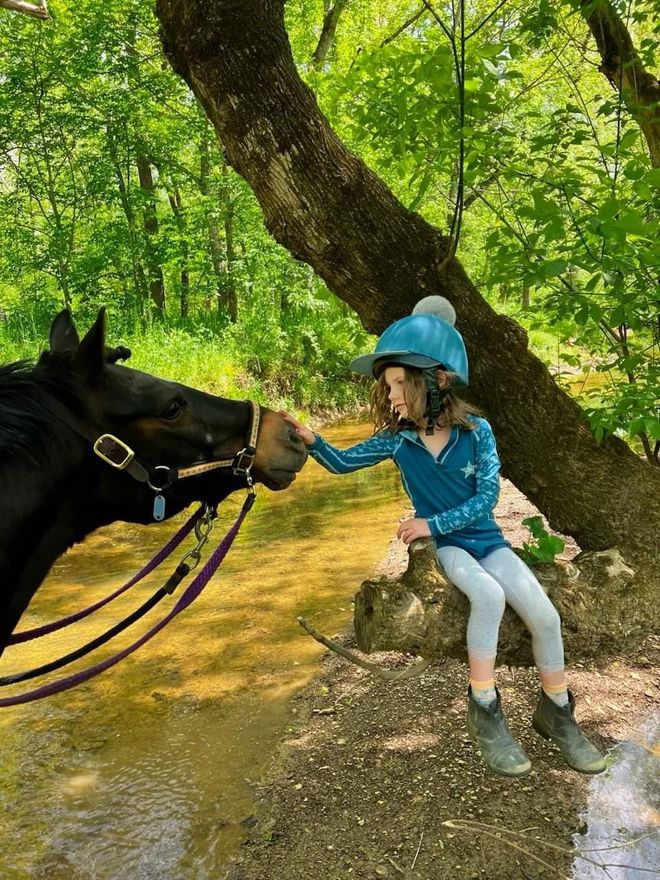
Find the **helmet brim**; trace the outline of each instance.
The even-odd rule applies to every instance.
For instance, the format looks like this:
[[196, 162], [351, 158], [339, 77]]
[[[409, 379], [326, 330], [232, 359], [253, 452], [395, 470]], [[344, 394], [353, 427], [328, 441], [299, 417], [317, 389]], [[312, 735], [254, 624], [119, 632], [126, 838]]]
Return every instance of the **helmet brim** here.
[[394, 365], [410, 366], [422, 369], [441, 365], [438, 362], [426, 356], [407, 351], [394, 351], [377, 352], [361, 356], [351, 362], [350, 369], [363, 375], [375, 377], [379, 369], [388, 363]]

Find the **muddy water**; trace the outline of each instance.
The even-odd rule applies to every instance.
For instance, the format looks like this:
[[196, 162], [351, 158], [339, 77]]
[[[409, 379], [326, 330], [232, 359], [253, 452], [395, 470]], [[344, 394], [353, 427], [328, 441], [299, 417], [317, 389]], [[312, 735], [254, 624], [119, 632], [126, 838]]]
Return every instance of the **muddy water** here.
[[[115, 668], [79, 688], [27, 706], [0, 710], [0, 877], [4, 880], [208, 880], [222, 876], [222, 866], [243, 837], [243, 821], [253, 812], [253, 791], [291, 717], [290, 697], [314, 675], [322, 648], [301, 632], [294, 618], [300, 613], [327, 633], [335, 633], [350, 617], [352, 592], [383, 556], [404, 502], [396, 471], [391, 464], [336, 478], [311, 461], [289, 491], [275, 494], [263, 489], [224, 565], [198, 601], [151, 642]], [[143, 564], [174, 530], [172, 523], [147, 528], [121, 525], [101, 530], [59, 561], [22, 624], [26, 627], [64, 616], [110, 592]], [[8, 649], [0, 662], [2, 675], [41, 663], [89, 640], [139, 604], [159, 581], [156, 577], [63, 634], [53, 634], [35, 648], [28, 643]], [[346, 424], [327, 430], [326, 437], [344, 447], [370, 434], [367, 425]], [[226, 501], [215, 534], [220, 536], [237, 515], [243, 496]], [[147, 619], [118, 637], [116, 649], [131, 642], [149, 625]], [[99, 659], [111, 653], [108, 646], [95, 655]]]

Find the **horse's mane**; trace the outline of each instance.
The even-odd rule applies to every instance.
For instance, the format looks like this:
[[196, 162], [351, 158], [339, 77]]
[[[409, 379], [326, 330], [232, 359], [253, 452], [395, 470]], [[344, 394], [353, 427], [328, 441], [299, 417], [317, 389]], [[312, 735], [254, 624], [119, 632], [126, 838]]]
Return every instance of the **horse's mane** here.
[[[81, 415], [85, 412], [84, 394], [80, 381], [71, 371], [72, 351], [64, 352], [44, 351], [36, 364], [28, 358], [0, 366], [0, 463], [19, 457], [37, 465], [54, 452], [54, 440], [61, 436], [60, 423], [49, 411], [46, 404], [47, 398], [55, 398], [63, 402], [72, 410]], [[106, 347], [104, 361], [110, 364], [130, 358], [131, 352], [125, 346], [114, 348]]]
[[[70, 400], [77, 397], [64, 371], [44, 369], [42, 364], [45, 359], [43, 355], [36, 367], [31, 360], [22, 360], [0, 366], [0, 462], [15, 458], [22, 458], [37, 466], [52, 450], [52, 440], [56, 422], [46, 409], [45, 401], [50, 395]], [[48, 355], [48, 361], [57, 363], [58, 359]]]

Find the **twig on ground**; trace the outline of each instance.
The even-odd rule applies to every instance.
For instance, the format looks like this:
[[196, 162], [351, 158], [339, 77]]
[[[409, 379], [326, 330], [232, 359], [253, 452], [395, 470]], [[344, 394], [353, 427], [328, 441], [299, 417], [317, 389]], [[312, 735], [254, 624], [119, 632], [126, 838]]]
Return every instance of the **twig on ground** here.
[[[660, 834], [660, 830], [648, 832], [630, 840], [617, 844], [612, 844], [606, 847], [597, 847], [586, 849], [570, 848], [537, 837], [533, 838], [534, 843], [587, 862], [603, 870], [606, 875], [611, 876], [606, 869], [612, 867], [627, 868], [643, 873], [658, 874], [655, 869], [615, 863], [602, 863], [588, 857], [585, 853], [605, 852], [631, 846], [650, 836]], [[479, 822], [459, 819], [460, 820], [448, 820], [442, 823], [446, 826], [457, 830], [468, 830], [473, 832], [482, 833], [516, 849], [539, 861], [543, 864], [548, 864], [523, 848], [506, 839], [505, 834], [528, 838], [528, 834], [497, 826]], [[553, 871], [559, 871], [553, 867]]]
[[424, 833], [422, 830], [420, 837], [419, 843], [413, 860], [410, 871], [414, 870], [421, 848], [424, 835]]
[[302, 628], [317, 641], [350, 662], [369, 671], [377, 677], [392, 682], [402, 681], [420, 674], [431, 665], [431, 658], [423, 658], [419, 663], [414, 662], [403, 670], [384, 670], [374, 664], [362, 659], [352, 652], [325, 636], [317, 630], [302, 617], [298, 617], [297, 619]]
[[405, 872], [392, 858], [388, 857], [388, 861], [395, 869], [397, 871], [403, 875], [405, 876]]

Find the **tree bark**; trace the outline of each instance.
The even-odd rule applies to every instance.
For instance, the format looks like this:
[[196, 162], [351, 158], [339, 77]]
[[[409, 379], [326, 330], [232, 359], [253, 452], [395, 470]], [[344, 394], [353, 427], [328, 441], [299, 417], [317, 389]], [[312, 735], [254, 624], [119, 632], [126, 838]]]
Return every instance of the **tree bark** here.
[[472, 396], [488, 414], [498, 438], [504, 473], [545, 514], [553, 529], [572, 536], [584, 550], [619, 546], [627, 559], [640, 559], [648, 566], [660, 566], [657, 523], [660, 516], [660, 471], [643, 462], [616, 436], [597, 444], [577, 404], [560, 390], [541, 361], [528, 351], [526, 332], [509, 318], [496, 314], [475, 288], [457, 259], [446, 260], [448, 239], [418, 215], [405, 209], [381, 180], [341, 143], [296, 70], [284, 25], [282, 0], [157, 0], [165, 55], [197, 96], [217, 130], [230, 164], [247, 180], [261, 204], [268, 229], [295, 257], [309, 263], [330, 288], [358, 312], [366, 329], [377, 334], [392, 321], [410, 312], [417, 300], [428, 294], [443, 294], [455, 305], [470, 358]]
[[600, 69], [612, 85], [621, 95], [629, 112], [637, 122], [647, 142], [653, 167], [660, 167], [660, 79], [644, 68], [626, 26], [609, 0], [581, 0], [580, 9], [596, 42], [602, 62]]
[[[446, 580], [436, 562], [434, 541], [423, 539], [412, 542], [408, 550], [408, 568], [396, 579], [365, 580], [355, 598], [354, 622], [356, 642], [364, 653], [393, 650], [418, 653], [431, 659], [443, 657], [465, 658], [469, 602], [463, 594]], [[565, 652], [570, 661], [597, 657], [603, 661], [616, 654], [638, 648], [649, 635], [649, 621], [657, 619], [658, 605], [657, 592], [652, 585], [643, 589], [631, 590], [637, 574], [626, 565], [617, 551], [585, 552], [572, 563], [540, 566], [534, 571], [561, 615]], [[530, 635], [519, 617], [507, 606], [499, 629], [498, 662], [513, 665], [533, 665]]]

